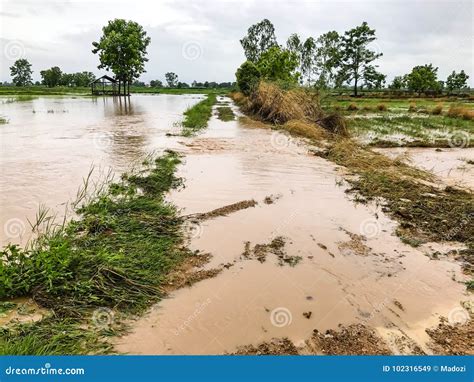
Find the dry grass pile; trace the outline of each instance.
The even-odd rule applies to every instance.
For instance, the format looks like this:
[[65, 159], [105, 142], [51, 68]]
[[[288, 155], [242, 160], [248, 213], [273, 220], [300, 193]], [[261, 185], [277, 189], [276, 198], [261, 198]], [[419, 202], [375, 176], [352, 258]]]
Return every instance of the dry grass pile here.
[[[313, 130], [302, 124], [318, 125], [331, 133], [347, 136], [348, 130], [344, 118], [336, 114], [325, 114], [321, 107], [319, 97], [316, 93], [301, 89], [284, 90], [274, 84], [261, 82], [257, 91], [245, 100], [240, 94], [235, 93], [232, 98], [241, 106], [244, 111], [258, 117], [262, 121], [280, 125], [284, 125], [291, 121], [287, 127], [299, 130], [300, 134], [304, 131], [310, 131], [310, 139], [314, 134], [315, 126]], [[296, 126], [295, 121], [302, 122]]]
[[292, 134], [299, 136], [306, 137], [312, 139], [321, 140], [327, 136], [326, 131], [318, 125], [309, 123], [303, 121], [297, 120], [291, 120], [284, 124], [283, 128]]
[[411, 102], [409, 105], [408, 111], [411, 112], [415, 112], [417, 111], [417, 107], [415, 102]]
[[377, 105], [377, 110], [383, 112], [387, 111], [388, 109], [386, 105], [387, 104], [381, 103]]
[[451, 106], [447, 113], [447, 116], [454, 118], [462, 118], [467, 120], [471, 120], [474, 119], [474, 111], [468, 108], [460, 106]]
[[358, 106], [354, 103], [352, 103], [348, 105], [347, 108], [348, 111], [357, 111], [359, 109]]
[[434, 115], [441, 115], [443, 110], [443, 104], [439, 103], [441, 104], [437, 104], [431, 111], [431, 114]]

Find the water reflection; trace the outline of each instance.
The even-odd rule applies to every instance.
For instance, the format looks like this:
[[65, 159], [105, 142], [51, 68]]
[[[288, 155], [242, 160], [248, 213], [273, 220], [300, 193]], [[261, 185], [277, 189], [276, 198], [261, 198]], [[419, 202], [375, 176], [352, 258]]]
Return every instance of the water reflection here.
[[[40, 97], [31, 101], [0, 104], [0, 114], [8, 119], [9, 123], [0, 127], [0, 245], [10, 242], [25, 242], [29, 232], [27, 219], [33, 220], [39, 204], [43, 203], [59, 213], [64, 212], [64, 202], [74, 199], [77, 190], [92, 165], [104, 170], [111, 168], [114, 172], [121, 173], [142, 157], [152, 151], [159, 151], [177, 144], [175, 138], [166, 137], [166, 133], [173, 129], [173, 123], [181, 119], [184, 110], [199, 101], [200, 97], [167, 95], [134, 95], [130, 97], [99, 97], [89, 98], [67, 97]], [[7, 222], [19, 219], [21, 223], [14, 226], [22, 229], [12, 231], [5, 229]]]

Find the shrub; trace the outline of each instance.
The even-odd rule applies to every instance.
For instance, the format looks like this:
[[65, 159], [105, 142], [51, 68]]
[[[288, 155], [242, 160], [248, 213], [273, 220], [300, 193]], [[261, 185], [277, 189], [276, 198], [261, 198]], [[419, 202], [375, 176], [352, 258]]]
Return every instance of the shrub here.
[[442, 113], [443, 108], [443, 104], [438, 104], [431, 110], [431, 114], [436, 115], [441, 115]]
[[246, 61], [238, 68], [236, 74], [237, 84], [242, 93], [247, 96], [251, 94], [258, 86], [260, 81], [261, 75], [260, 71], [255, 65], [255, 64], [249, 61]]
[[359, 109], [357, 105], [354, 103], [352, 103], [348, 105], [347, 108], [348, 111], [355, 111]]

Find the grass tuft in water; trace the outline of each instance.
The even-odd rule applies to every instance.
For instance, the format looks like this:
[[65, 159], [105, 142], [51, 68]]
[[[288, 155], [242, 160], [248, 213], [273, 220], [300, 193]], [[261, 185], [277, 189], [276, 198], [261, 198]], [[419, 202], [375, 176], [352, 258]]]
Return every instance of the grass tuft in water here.
[[184, 112], [184, 119], [182, 123], [183, 127], [182, 135], [186, 136], [190, 136], [198, 131], [207, 127], [208, 122], [212, 115], [212, 109], [217, 100], [216, 94], [208, 94], [206, 98]]

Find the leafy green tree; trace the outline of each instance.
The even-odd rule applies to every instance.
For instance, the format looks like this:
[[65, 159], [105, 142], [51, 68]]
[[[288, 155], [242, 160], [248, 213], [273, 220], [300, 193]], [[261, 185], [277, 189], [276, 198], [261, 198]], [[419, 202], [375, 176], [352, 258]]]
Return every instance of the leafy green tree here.
[[459, 74], [454, 71], [449, 75], [446, 81], [446, 88], [448, 91], [450, 93], [454, 91], [459, 91], [463, 89], [467, 88], [467, 81], [470, 77], [463, 71], [465, 70], [461, 70]]
[[150, 82], [150, 86], [156, 88], [162, 88], [163, 86], [163, 85], [162, 81], [158, 80], [151, 80]]
[[261, 74], [257, 67], [254, 63], [250, 61], [246, 61], [238, 68], [236, 73], [237, 85], [242, 93], [246, 95], [250, 95], [258, 86], [259, 82], [260, 82]]
[[389, 89], [394, 90], [401, 90], [405, 88], [406, 86], [406, 80], [404, 76], [395, 76], [392, 82], [389, 86]]
[[74, 86], [81, 87], [85, 87], [89, 86], [91, 82], [95, 81], [95, 76], [92, 72], [86, 71], [82, 71], [84, 72], [78, 72], [73, 74], [73, 82]]
[[168, 85], [168, 87], [172, 88], [177, 86], [178, 80], [178, 75], [173, 72], [167, 72], [165, 75], [165, 79]]
[[151, 40], [147, 35], [142, 26], [135, 22], [122, 19], [117, 19], [109, 21], [107, 25], [102, 28], [103, 34], [99, 41], [92, 43], [93, 47], [92, 52], [99, 55], [100, 64], [98, 68], [112, 71], [119, 82], [119, 92], [123, 83], [124, 94], [129, 94], [129, 90], [130, 84], [134, 79], [138, 79], [141, 74], [145, 72], [144, 66], [148, 59], [146, 58], [147, 48]]
[[49, 69], [41, 71], [40, 74], [42, 78], [42, 84], [47, 86], [51, 88], [60, 85], [62, 76], [62, 72], [60, 68], [56, 66]]
[[261, 74], [262, 78], [272, 81], [281, 81], [294, 84], [297, 83], [300, 76], [300, 73], [295, 70], [298, 68], [298, 60], [295, 54], [286, 49], [283, 49], [278, 46], [273, 46], [262, 54], [257, 64], [257, 68]]
[[245, 53], [247, 60], [255, 63], [259, 61], [261, 55], [270, 48], [277, 45], [274, 26], [268, 19], [265, 19], [260, 22], [251, 26], [248, 30], [247, 35], [243, 38], [240, 41]]
[[318, 37], [316, 41], [315, 71], [319, 76], [316, 86], [320, 88], [327, 88], [336, 85], [337, 74], [341, 62], [342, 54], [341, 38], [337, 31], [330, 31]]
[[364, 71], [369, 67], [371, 62], [382, 56], [382, 53], [377, 53], [369, 49], [368, 45], [376, 39], [375, 34], [375, 29], [371, 29], [365, 21], [359, 26], [345, 32], [342, 38], [342, 49], [341, 62], [340, 77], [349, 83], [353, 82], [354, 94], [357, 97], [358, 86], [359, 82], [363, 76]]
[[298, 69], [302, 75], [301, 79], [306, 81], [311, 85], [311, 77], [314, 72], [315, 57], [316, 49], [316, 45], [315, 40], [311, 37], [307, 38], [303, 43], [299, 36], [295, 33], [288, 38], [287, 43], [287, 50], [293, 54], [297, 58], [298, 62]]
[[178, 82], [177, 87], [179, 89], [188, 88], [190, 87], [189, 84], [188, 84], [185, 82]]
[[60, 85], [65, 86], [74, 86], [74, 75], [72, 74], [62, 73], [60, 81]]
[[386, 75], [383, 74], [379, 72], [372, 66], [367, 66], [367, 67], [363, 73], [363, 80], [364, 86], [368, 89], [381, 89], [384, 87], [386, 79]]
[[439, 84], [437, 78], [437, 74], [438, 68], [433, 66], [431, 63], [420, 66], [415, 66], [412, 70], [406, 77], [407, 88], [411, 91], [417, 92], [419, 94], [425, 93], [431, 91], [439, 91]]
[[31, 65], [27, 59], [18, 59], [10, 68], [10, 73], [12, 77], [12, 82], [17, 86], [26, 86], [32, 84], [32, 74]]

